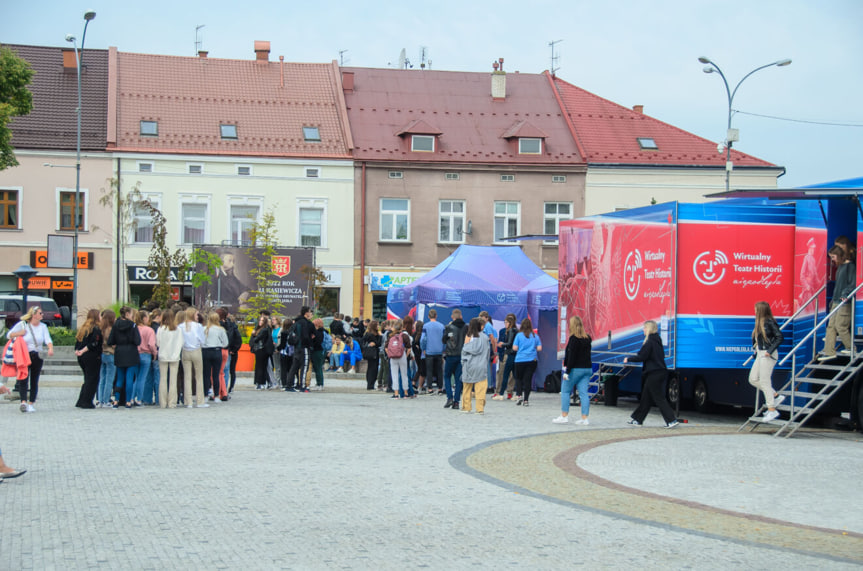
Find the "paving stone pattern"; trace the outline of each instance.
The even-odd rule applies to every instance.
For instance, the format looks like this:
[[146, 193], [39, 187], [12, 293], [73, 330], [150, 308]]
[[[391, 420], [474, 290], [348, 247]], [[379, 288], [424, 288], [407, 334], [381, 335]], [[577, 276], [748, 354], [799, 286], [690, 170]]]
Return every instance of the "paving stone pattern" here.
[[[507, 402], [488, 401], [485, 416], [443, 409], [442, 396], [397, 400], [361, 390], [363, 381], [327, 379], [327, 391], [303, 394], [239, 389], [231, 402], [202, 409], [79, 410], [73, 407], [78, 387], [52, 382], [41, 388], [36, 414], [21, 414], [14, 404], [0, 404], [0, 445], [8, 463], [29, 473], [0, 485], [0, 569], [404, 569], [408, 568], [655, 569], [699, 568], [830, 569], [861, 568], [860, 510], [846, 514], [836, 509], [857, 488], [834, 476], [837, 466], [803, 461], [822, 442], [838, 462], [859, 474], [860, 439], [811, 436], [780, 441], [763, 434], [736, 434], [737, 419], [695, 416], [671, 438], [638, 438], [668, 434], [654, 413], [643, 429], [623, 425], [635, 403], [622, 402], [620, 408], [594, 406], [589, 427], [551, 424], [559, 409], [559, 395], [533, 394], [529, 409]], [[793, 532], [810, 541], [822, 541], [825, 532], [804, 526], [847, 530], [848, 550], [826, 553], [801, 541], [790, 547], [781, 535], [740, 538], [709, 522], [723, 510], [742, 511], [725, 494], [744, 500], [750, 514], [790, 520]], [[775, 510], [755, 500], [764, 495], [764, 480], [742, 479], [746, 460], [732, 461], [735, 449], [745, 458], [775, 450], [789, 461], [776, 468], [787, 473], [795, 457], [806, 469], [777, 476], [792, 490], [796, 482], [823, 480], [822, 495], [797, 498], [799, 510]], [[663, 520], [667, 502], [652, 496], [665, 496], [698, 505], [674, 505], [708, 522], [700, 526]], [[729, 475], [713, 481], [706, 493], [694, 484], [704, 472]], [[667, 472], [677, 461], [687, 467], [666, 483]], [[607, 509], [613, 492], [624, 509]], [[710, 450], [722, 446], [726, 451], [711, 461]], [[659, 502], [654, 514], [644, 511], [648, 501]], [[771, 469], [769, 461], [754, 466], [762, 473]]]

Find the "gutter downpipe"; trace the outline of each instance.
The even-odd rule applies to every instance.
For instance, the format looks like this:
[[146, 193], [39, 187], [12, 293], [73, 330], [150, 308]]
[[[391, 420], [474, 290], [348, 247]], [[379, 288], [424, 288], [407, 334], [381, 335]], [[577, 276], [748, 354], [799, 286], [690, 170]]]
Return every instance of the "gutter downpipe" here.
[[121, 224], [121, 158], [117, 157], [117, 196], [116, 205], [117, 209], [116, 230], [116, 296], [115, 301], [121, 301], [120, 291], [121, 287], [121, 272], [122, 268], [121, 263], [122, 248], [121, 246], [122, 232], [120, 224]]
[[359, 308], [360, 318], [364, 320], [364, 302], [365, 294], [364, 290], [365, 266], [365, 252], [366, 230], [366, 162], [362, 162], [361, 181], [361, 241], [360, 264], [360, 297]]

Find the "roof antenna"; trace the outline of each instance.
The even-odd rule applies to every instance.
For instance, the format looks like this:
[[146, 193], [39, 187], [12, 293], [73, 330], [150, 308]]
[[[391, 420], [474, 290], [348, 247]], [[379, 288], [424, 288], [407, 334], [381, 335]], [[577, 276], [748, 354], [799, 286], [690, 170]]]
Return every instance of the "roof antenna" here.
[[560, 69], [560, 66], [556, 64], [558, 64], [560, 57], [559, 53], [555, 55], [555, 46], [564, 40], [558, 40], [547, 43], [551, 48], [551, 69], [550, 69], [552, 77], [556, 77], [556, 71]]
[[425, 46], [421, 46], [420, 55], [420, 66], [421, 70], [425, 70], [428, 60], [429, 69], [431, 61], [427, 59], [428, 52], [428, 48]]
[[347, 63], [350, 61], [346, 62], [346, 58], [344, 56], [344, 54], [350, 50], [346, 49], [343, 49], [338, 51], [339, 55], [340, 67], [342, 67]]
[[197, 56], [202, 46], [202, 39], [199, 38], [199, 31], [206, 26], [202, 24], [203, 25], [197, 25], [195, 29], [195, 56]]

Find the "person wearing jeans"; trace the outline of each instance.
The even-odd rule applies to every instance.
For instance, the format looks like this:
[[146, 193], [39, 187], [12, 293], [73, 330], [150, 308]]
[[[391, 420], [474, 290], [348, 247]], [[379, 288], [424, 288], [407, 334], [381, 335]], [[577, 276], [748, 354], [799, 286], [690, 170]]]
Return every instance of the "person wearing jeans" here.
[[445, 343], [444, 378], [444, 384], [447, 395], [447, 401], [444, 408], [452, 407], [455, 411], [459, 409], [462, 392], [462, 367], [461, 358], [465, 335], [467, 328], [459, 309], [454, 309], [451, 314], [452, 320], [444, 329], [443, 339]]
[[116, 377], [116, 369], [114, 357], [114, 348], [107, 343], [115, 321], [115, 313], [109, 309], [102, 311], [100, 327], [103, 335], [103, 346], [99, 385], [97, 396], [98, 406], [106, 407], [110, 405], [111, 397]]
[[152, 366], [157, 356], [155, 333], [150, 325], [150, 318], [148, 312], [142, 310], [137, 313], [136, 323], [141, 339], [141, 343], [138, 348], [140, 360], [136, 376], [135, 391], [135, 404], [141, 407], [144, 403], [153, 404]]
[[591, 356], [592, 340], [585, 330], [581, 319], [577, 316], [571, 316], [569, 322], [570, 336], [565, 351], [563, 364], [564, 370], [561, 393], [561, 414], [552, 421], [558, 424], [569, 423], [568, 415], [570, 406], [570, 397], [574, 387], [578, 390], [581, 407], [581, 419], [577, 420], [576, 424], [585, 425], [589, 424], [588, 418], [589, 412], [589, 398], [588, 389], [592, 368]]
[[116, 409], [120, 401], [120, 391], [124, 391], [125, 404], [126, 408], [132, 408], [134, 400], [134, 383], [140, 360], [138, 348], [141, 343], [141, 336], [133, 320], [135, 312], [132, 308], [125, 306], [120, 309], [120, 317], [115, 323], [112, 329], [107, 343], [114, 347], [115, 363], [117, 370], [117, 377], [114, 397], [111, 403]]

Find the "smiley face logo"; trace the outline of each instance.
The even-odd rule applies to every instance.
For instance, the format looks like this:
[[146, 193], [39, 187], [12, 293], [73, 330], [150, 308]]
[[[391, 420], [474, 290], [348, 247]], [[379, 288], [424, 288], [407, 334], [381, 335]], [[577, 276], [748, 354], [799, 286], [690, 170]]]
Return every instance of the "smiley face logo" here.
[[708, 250], [698, 255], [693, 264], [693, 272], [696, 279], [701, 283], [705, 285], [714, 285], [720, 282], [725, 276], [728, 262], [727, 256], [721, 250]]
[[624, 292], [627, 298], [631, 301], [635, 300], [640, 286], [641, 277], [642, 259], [640, 251], [637, 249], [629, 252], [625, 260], [624, 267]]

